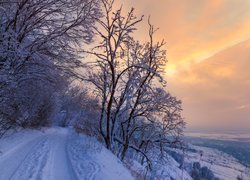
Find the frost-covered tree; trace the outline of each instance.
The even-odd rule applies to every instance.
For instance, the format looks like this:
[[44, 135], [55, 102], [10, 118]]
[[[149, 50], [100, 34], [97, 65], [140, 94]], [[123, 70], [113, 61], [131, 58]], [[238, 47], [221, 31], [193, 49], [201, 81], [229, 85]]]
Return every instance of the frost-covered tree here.
[[46, 79], [38, 76], [24, 77], [20, 80], [17, 86], [7, 86], [3, 89], [5, 94], [1, 94], [0, 123], [0, 136], [8, 129], [18, 127], [37, 127], [49, 124], [49, 120], [51, 119], [54, 112], [56, 112], [57, 106], [58, 96], [60, 92], [64, 89], [67, 82], [58, 70], [53, 70], [53, 71], [49, 68], [45, 68], [41, 69], [41, 66], [34, 66], [26, 67], [27, 73], [32, 72], [36, 72], [39, 70], [46, 75]]
[[137, 18], [134, 14], [134, 9], [128, 12], [127, 16], [122, 16], [122, 7], [116, 11], [113, 11], [113, 5], [114, 1], [102, 0], [102, 4], [104, 11], [104, 18], [97, 19], [98, 25], [95, 30], [100, 40], [97, 46], [88, 52], [95, 58], [95, 61], [90, 63], [87, 71], [88, 81], [93, 84], [95, 92], [100, 101], [100, 108], [99, 129], [108, 149], [110, 149], [122, 159], [126, 156], [126, 153], [130, 150], [138, 152], [142, 157], [142, 164], [146, 160], [150, 165], [150, 158], [148, 152], [150, 148], [155, 148], [162, 149], [161, 152], [164, 153], [163, 149], [165, 145], [179, 142], [179, 138], [185, 124], [181, 115], [181, 102], [165, 91], [166, 87], [166, 83], [164, 79], [164, 68], [166, 64], [166, 52], [163, 48], [165, 42], [154, 42], [154, 33], [156, 31], [149, 21], [149, 41], [144, 43], [135, 40], [132, 33], [136, 30], [135, 25], [141, 21], [143, 17]]
[[[0, 110], [14, 100], [22, 99], [16, 96], [20, 94], [19, 90], [25, 91], [21, 87], [27, 82], [36, 87], [42, 88], [48, 86], [54, 86], [57, 78], [62, 76], [62, 71], [68, 74], [73, 74], [75, 68], [81, 67], [81, 61], [82, 53], [80, 50], [85, 43], [91, 43], [94, 34], [93, 29], [95, 18], [100, 16], [99, 6], [98, 0], [12, 0], [7, 1], [0, 1]], [[10, 111], [0, 112], [0, 121], [10, 120], [9, 115], [13, 115], [11, 118], [16, 118]], [[40, 93], [46, 93], [46, 87]], [[21, 102], [16, 102], [18, 107]], [[36, 84], [44, 84], [38, 86]], [[30, 86], [30, 89], [35, 88]], [[3, 127], [1, 122], [1, 127]]]
[[8, 76], [14, 76], [26, 66], [30, 64], [36, 63], [37, 59], [49, 61], [51, 61], [58, 66], [67, 63], [67, 67], [77, 67], [80, 63], [79, 57], [80, 53], [79, 48], [85, 43], [91, 42], [93, 35], [94, 17], [99, 16], [98, 4], [96, 0], [79, 0], [75, 1], [69, 0], [50, 0], [46, 1], [42, 0], [19, 0], [15, 1], [0, 1], [0, 21], [1, 25], [0, 30], [0, 69], [8, 71]]
[[[67, 126], [67, 124], [74, 125], [77, 129], [81, 129], [86, 128], [84, 129], [92, 128], [90, 127], [81, 127], [79, 126], [83, 126], [84, 123], [88, 124], [95, 123], [97, 122], [98, 112], [98, 102], [96, 98], [97, 97], [92, 96], [90, 92], [86, 89], [72, 84], [71, 87], [66, 89], [66, 90], [67, 91], [62, 94], [61, 111], [63, 114], [63, 118], [61, 119], [61, 123], [66, 124], [63, 126]], [[93, 122], [88, 122], [88, 121], [92, 121]]]
[[86, 89], [82, 87], [75, 86], [71, 85], [73, 86], [65, 92], [61, 108], [61, 112], [62, 116], [59, 120], [62, 124], [66, 126], [69, 125], [74, 126], [77, 132], [85, 133], [86, 134], [92, 136], [100, 137], [99, 133], [98, 124], [98, 116], [99, 110], [98, 112], [99, 107], [98, 100], [95, 96], [93, 96], [91, 92]]

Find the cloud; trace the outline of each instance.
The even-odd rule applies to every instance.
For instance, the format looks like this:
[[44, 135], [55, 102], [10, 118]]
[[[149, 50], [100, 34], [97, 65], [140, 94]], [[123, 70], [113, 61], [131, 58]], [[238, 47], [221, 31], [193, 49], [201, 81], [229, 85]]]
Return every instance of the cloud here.
[[244, 104], [240, 106], [236, 109], [238, 109], [243, 110], [241, 109], [246, 109], [250, 108], [250, 104]]
[[[249, 109], [246, 105], [250, 103], [250, 93], [248, 92], [250, 88], [250, 50], [250, 44], [248, 39], [250, 38], [250, 1], [242, 0], [218, 0], [214, 1], [200, 0], [201, 1], [193, 0], [180, 1], [172, 0], [136, 0], [120, 1], [116, 4], [123, 3], [125, 9], [135, 7], [137, 14], [151, 15], [151, 22], [160, 28], [155, 39], [165, 39], [167, 43], [167, 54], [169, 63], [166, 67], [166, 72], [169, 83], [169, 88], [172, 93], [182, 99], [184, 104], [184, 114], [190, 127], [212, 127], [216, 126], [227, 127], [250, 127], [250, 123], [249, 119], [250, 115]], [[138, 26], [139, 32], [135, 35], [145, 41], [147, 33], [146, 22]]]
[[183, 99], [184, 103], [184, 113], [190, 126], [205, 126], [209, 127], [214, 126], [226, 126], [231, 128], [236, 127], [244, 127], [248, 126], [250, 129], [250, 123], [249, 119], [250, 115], [249, 107], [250, 101], [250, 85], [249, 81], [250, 77], [250, 54], [249, 50], [250, 44], [250, 39], [220, 52], [213, 56], [194, 65], [188, 69], [181, 71], [173, 77], [169, 78], [169, 82], [170, 90]]

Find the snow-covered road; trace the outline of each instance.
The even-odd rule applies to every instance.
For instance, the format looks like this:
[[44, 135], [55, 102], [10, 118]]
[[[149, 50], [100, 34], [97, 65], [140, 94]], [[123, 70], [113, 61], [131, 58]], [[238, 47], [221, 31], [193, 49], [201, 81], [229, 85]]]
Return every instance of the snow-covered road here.
[[[55, 128], [46, 131], [43, 133], [30, 133], [23, 134], [20, 132], [0, 141], [0, 149], [2, 152], [0, 155], [0, 180], [7, 180], [11, 179], [16, 180], [36, 180], [40, 179], [53, 180], [71, 180], [84, 179], [88, 180], [95, 179], [133, 179], [129, 172], [127, 170], [115, 156], [114, 156], [93, 138], [81, 135], [77, 135], [72, 129]], [[24, 137], [20, 139], [19, 135]]]

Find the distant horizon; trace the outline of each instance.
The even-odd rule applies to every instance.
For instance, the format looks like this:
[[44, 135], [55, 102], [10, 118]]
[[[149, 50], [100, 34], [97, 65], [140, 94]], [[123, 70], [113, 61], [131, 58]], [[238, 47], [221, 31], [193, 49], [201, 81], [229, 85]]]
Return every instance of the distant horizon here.
[[210, 128], [202, 127], [188, 127], [184, 129], [184, 133], [206, 133], [211, 134], [215, 133], [230, 134], [247, 134], [249, 133], [250, 135], [250, 129], [248, 128], [224, 128], [208, 127]]

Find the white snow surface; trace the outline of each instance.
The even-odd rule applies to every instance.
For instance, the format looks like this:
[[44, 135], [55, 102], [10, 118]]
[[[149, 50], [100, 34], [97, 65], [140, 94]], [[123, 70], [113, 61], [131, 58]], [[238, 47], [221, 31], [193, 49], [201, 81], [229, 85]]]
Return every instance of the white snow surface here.
[[117, 158], [94, 138], [76, 134], [73, 129], [55, 127], [57, 128], [52, 128], [40, 130], [22, 130], [16, 133], [10, 134], [1, 139], [0, 140], [0, 180], [70, 180], [75, 180], [79, 179], [84, 180], [92, 180], [90, 179], [99, 180], [127, 180], [134, 179], [130, 173]]
[[221, 151], [211, 148], [197, 146], [189, 144], [189, 146], [193, 149], [197, 150], [197, 152], [186, 152], [185, 159], [186, 162], [200, 162], [201, 166], [205, 166], [209, 168], [214, 174], [217, 177], [221, 180], [236, 180], [238, 176], [243, 178], [243, 180], [250, 180], [250, 169], [247, 167], [243, 165], [236, 159], [230, 155], [227, 154]]
[[181, 169], [179, 168], [180, 164], [177, 163], [171, 156], [167, 155], [167, 156], [164, 161], [165, 162], [158, 161], [154, 162], [154, 170], [149, 174], [150, 173], [145, 171], [147, 171], [146, 168], [136, 161], [129, 162], [130, 170], [132, 170], [132, 172], [136, 172], [142, 175], [143, 176], [136, 178], [139, 179], [145, 179], [145, 173], [149, 175], [146, 179], [155, 180], [192, 180], [192, 178], [188, 173], [188, 172], [183, 169]]

